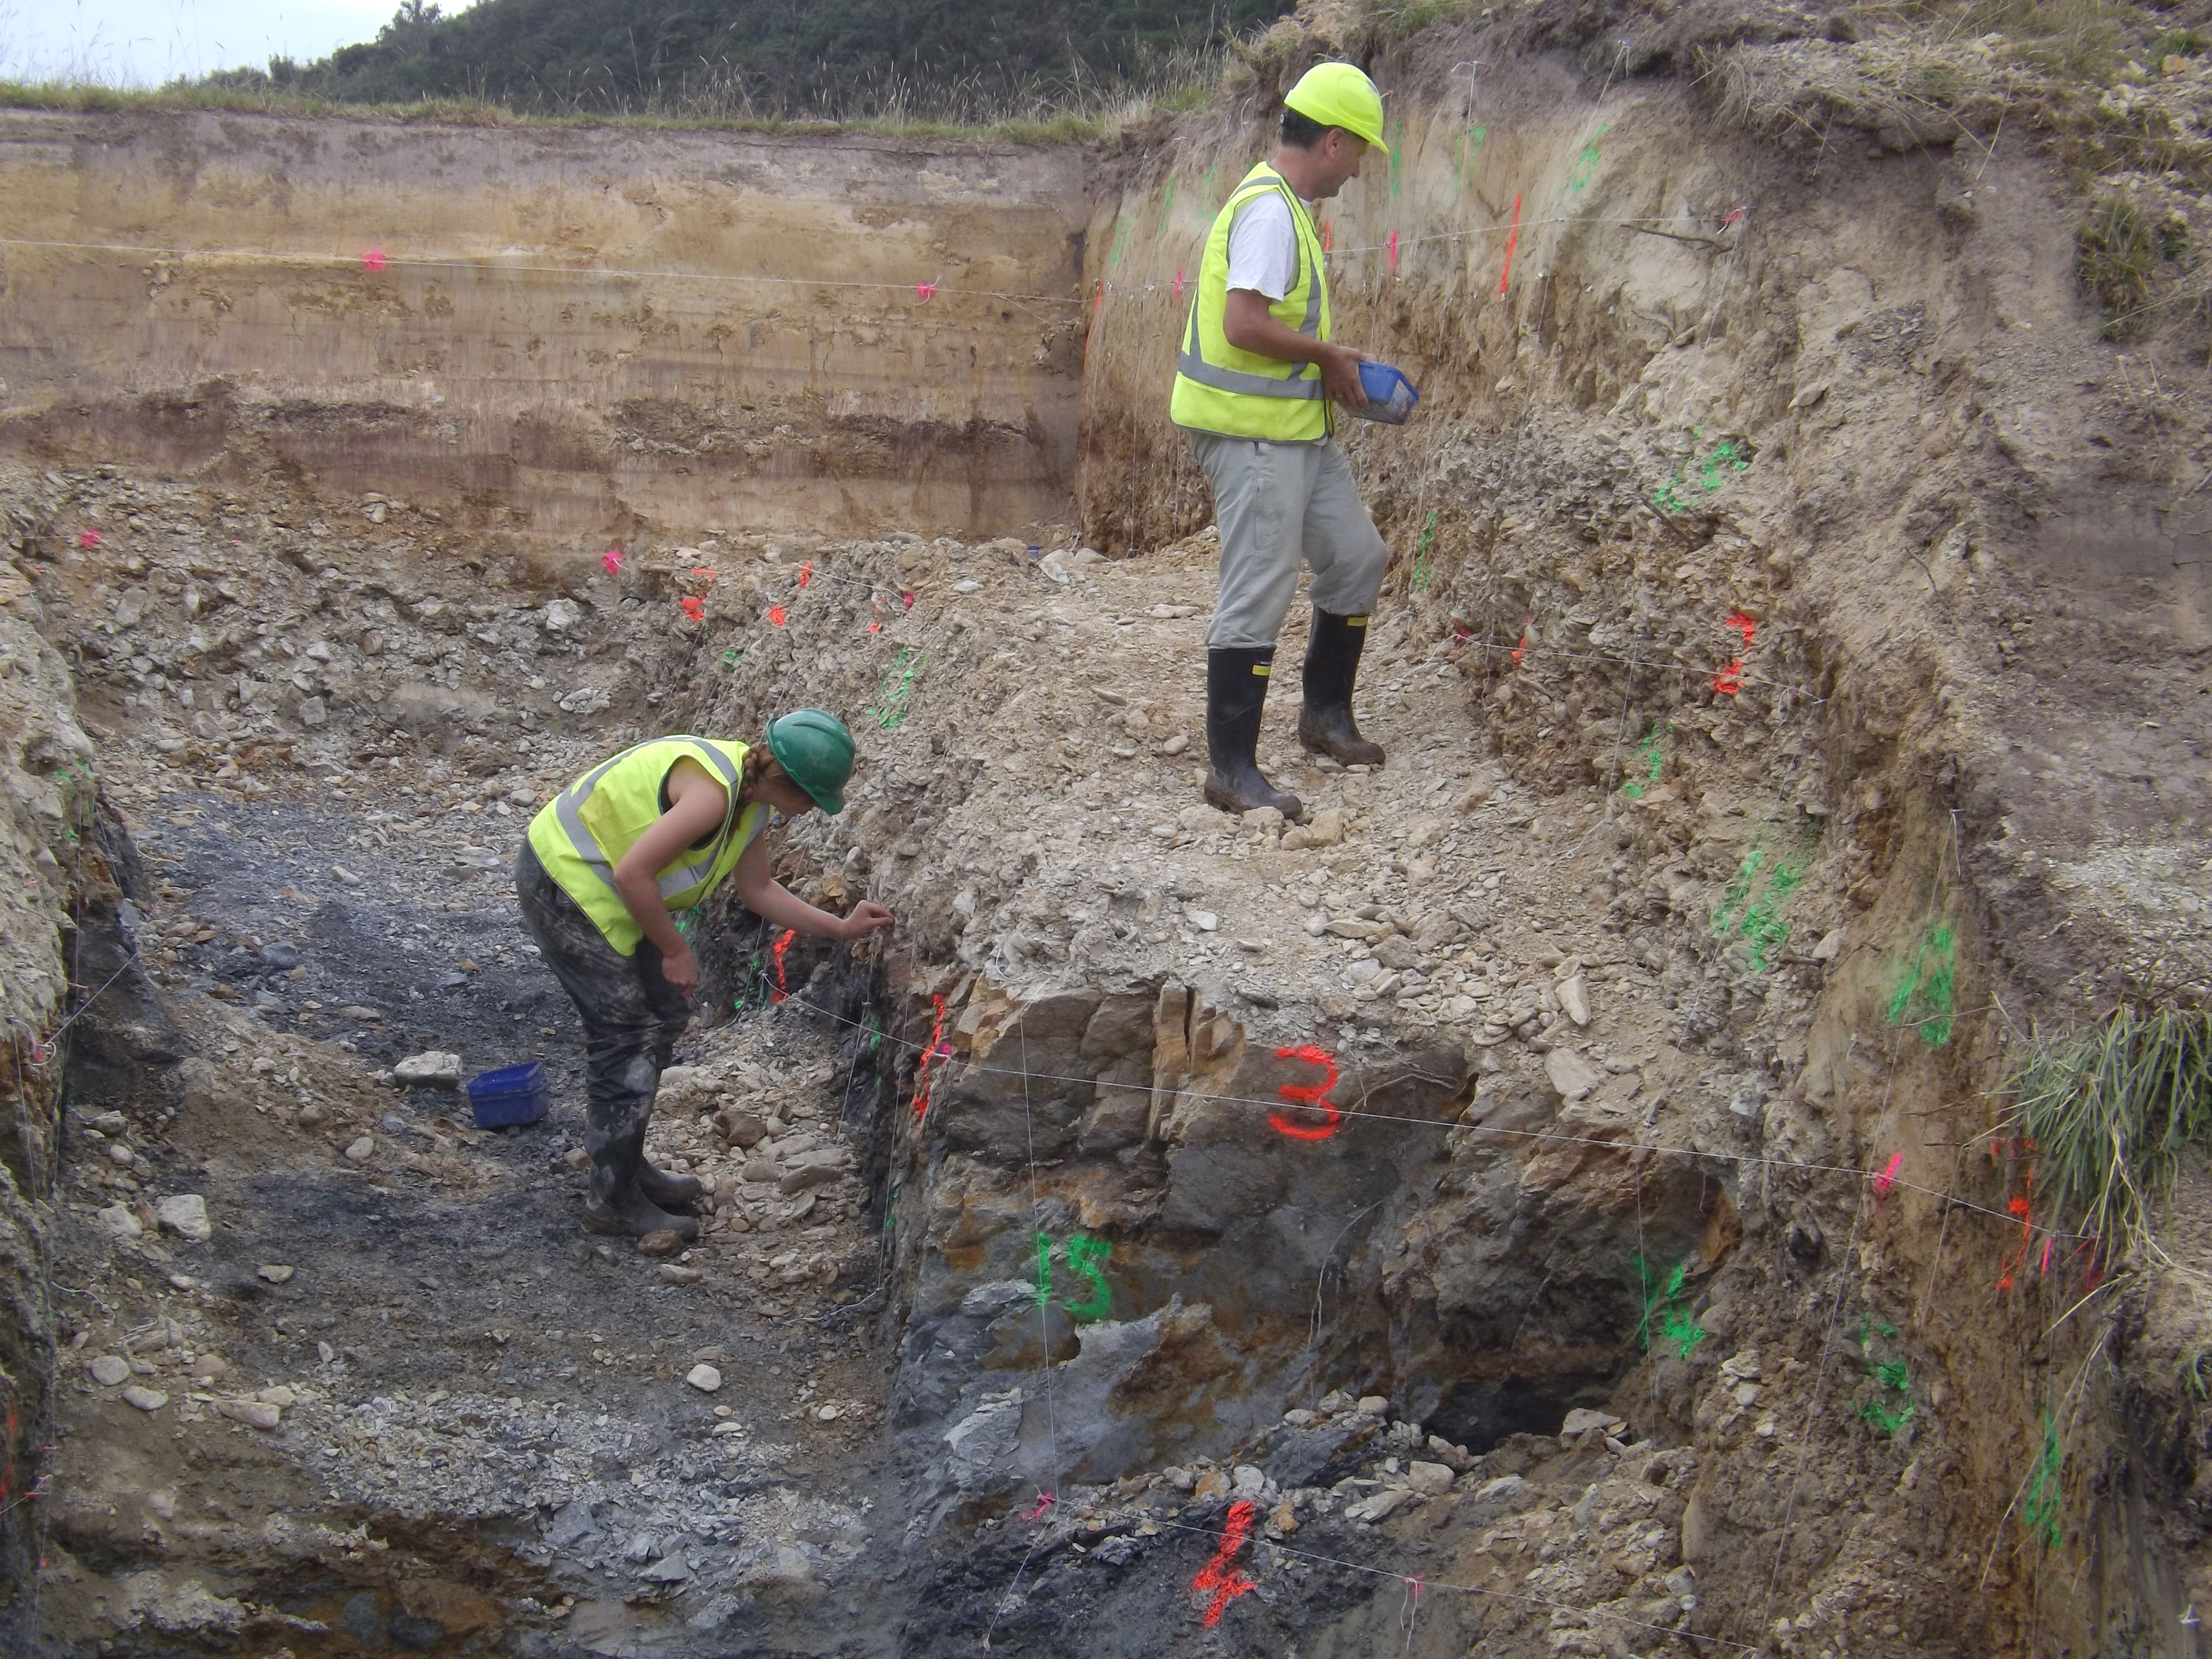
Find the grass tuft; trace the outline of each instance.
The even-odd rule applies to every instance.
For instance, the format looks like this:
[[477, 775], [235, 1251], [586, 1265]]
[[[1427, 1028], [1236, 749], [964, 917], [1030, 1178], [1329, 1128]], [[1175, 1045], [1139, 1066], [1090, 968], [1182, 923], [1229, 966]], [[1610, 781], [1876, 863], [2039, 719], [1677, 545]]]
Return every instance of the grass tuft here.
[[2097, 299], [2106, 313], [2100, 331], [2108, 339], [2122, 339], [2133, 331], [2143, 313], [2162, 255], [2161, 239], [2149, 216], [2126, 195], [2109, 191], [2094, 199], [2077, 235], [2077, 273], [2084, 287]]
[[2152, 1011], [2123, 1007], [2083, 1038], [2044, 1048], [2022, 1067], [2011, 1082], [2017, 1130], [2041, 1148], [2037, 1185], [2048, 1188], [2101, 1244], [2100, 1257], [2115, 1264], [2138, 1253], [2159, 1254], [2153, 1233], [2154, 1211], [2169, 1197], [2185, 1151], [2212, 1141], [2212, 1010], [2166, 1008]]

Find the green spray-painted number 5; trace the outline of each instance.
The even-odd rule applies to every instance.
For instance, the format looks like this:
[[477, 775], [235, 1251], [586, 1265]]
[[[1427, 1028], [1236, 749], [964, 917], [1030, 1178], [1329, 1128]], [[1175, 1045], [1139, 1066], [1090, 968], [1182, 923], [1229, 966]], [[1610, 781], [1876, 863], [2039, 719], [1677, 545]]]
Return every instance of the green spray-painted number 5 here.
[[[1062, 1304], [1072, 1320], [1094, 1320], [1109, 1316], [1112, 1310], [1111, 1291], [1103, 1270], [1111, 1253], [1110, 1242], [1075, 1234], [1068, 1238], [1061, 1253], [1068, 1270], [1090, 1282], [1091, 1295], [1082, 1302]], [[1052, 1261], [1054, 1247], [1051, 1236], [1041, 1231], [1034, 1235], [1037, 1254], [1036, 1305], [1042, 1310], [1052, 1298]]]

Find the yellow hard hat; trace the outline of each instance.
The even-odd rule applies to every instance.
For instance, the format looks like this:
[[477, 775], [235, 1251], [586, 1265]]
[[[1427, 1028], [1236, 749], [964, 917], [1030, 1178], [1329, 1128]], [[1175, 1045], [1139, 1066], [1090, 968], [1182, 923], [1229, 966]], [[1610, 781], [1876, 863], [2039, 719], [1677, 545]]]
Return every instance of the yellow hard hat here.
[[1309, 69], [1284, 99], [1287, 106], [1324, 126], [1342, 128], [1388, 155], [1389, 148], [1383, 138], [1383, 112], [1381, 94], [1370, 77], [1357, 67], [1343, 62], [1326, 62]]

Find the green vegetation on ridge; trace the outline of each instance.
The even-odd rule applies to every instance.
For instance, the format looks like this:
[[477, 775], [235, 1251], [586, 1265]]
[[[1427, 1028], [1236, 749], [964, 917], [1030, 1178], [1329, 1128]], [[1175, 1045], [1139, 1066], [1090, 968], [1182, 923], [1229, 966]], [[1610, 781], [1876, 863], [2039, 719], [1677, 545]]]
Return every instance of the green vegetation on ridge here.
[[1039, 0], [1015, 8], [981, 0], [488, 0], [448, 18], [426, 0], [408, 0], [375, 39], [306, 66], [277, 58], [268, 68], [213, 76], [215, 87], [239, 93], [275, 93], [349, 104], [471, 99], [538, 114], [655, 113], [756, 119], [898, 118], [974, 122], [1045, 107], [1061, 109], [1126, 89], [1152, 92], [1201, 79], [1224, 36], [1266, 24], [1289, 9], [1283, 0]]

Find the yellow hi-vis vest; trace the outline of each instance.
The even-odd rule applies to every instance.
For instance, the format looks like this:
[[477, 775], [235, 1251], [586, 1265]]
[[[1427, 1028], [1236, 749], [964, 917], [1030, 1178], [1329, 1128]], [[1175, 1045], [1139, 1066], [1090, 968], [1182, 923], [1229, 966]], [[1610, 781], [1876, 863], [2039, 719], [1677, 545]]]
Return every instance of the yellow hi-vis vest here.
[[1285, 297], [1269, 306], [1273, 317], [1309, 338], [1326, 343], [1331, 337], [1331, 307], [1321, 243], [1308, 210], [1279, 173], [1263, 162], [1249, 173], [1217, 216], [1208, 235], [1174, 383], [1170, 416], [1176, 425], [1203, 431], [1275, 441], [1312, 441], [1328, 436], [1334, 422], [1318, 363], [1292, 364], [1231, 346], [1224, 332], [1231, 230], [1239, 210], [1271, 191], [1279, 192], [1290, 208], [1299, 256], [1297, 278]]
[[720, 830], [704, 848], [685, 848], [656, 878], [660, 897], [672, 913], [700, 904], [726, 878], [764, 822], [765, 808], [757, 801], [739, 810], [737, 796], [746, 745], [689, 736], [675, 736], [641, 743], [578, 778], [536, 815], [528, 830], [529, 842], [547, 871], [623, 956], [634, 955], [644, 935], [614, 884], [614, 868], [643, 833], [663, 816], [662, 787], [678, 759], [690, 757], [725, 786], [730, 802]]

